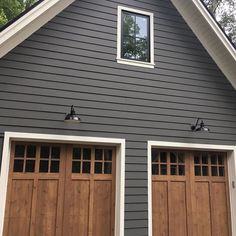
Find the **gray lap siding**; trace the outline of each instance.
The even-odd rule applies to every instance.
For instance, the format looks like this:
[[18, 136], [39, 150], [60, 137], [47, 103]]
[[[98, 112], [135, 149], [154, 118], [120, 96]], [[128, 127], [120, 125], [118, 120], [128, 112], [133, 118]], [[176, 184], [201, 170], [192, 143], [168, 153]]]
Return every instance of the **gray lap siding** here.
[[[125, 236], [141, 236], [148, 235], [147, 157], [147, 140], [235, 145], [236, 137], [236, 92], [176, 10], [170, 1], [150, 0], [129, 0], [107, 1], [78, 0], [0, 60], [0, 133], [2, 138], [5, 131], [45, 133], [53, 134], [87, 136], [122, 138], [126, 139], [126, 151]], [[116, 62], [117, 24], [117, 9], [118, 5], [154, 12], [155, 30], [154, 34], [155, 48], [155, 69], [150, 69], [119, 64]], [[75, 106], [82, 119], [80, 124], [67, 124], [62, 121], [71, 104]], [[190, 132], [190, 124], [195, 122], [195, 117], [202, 117], [211, 130], [208, 134]]]

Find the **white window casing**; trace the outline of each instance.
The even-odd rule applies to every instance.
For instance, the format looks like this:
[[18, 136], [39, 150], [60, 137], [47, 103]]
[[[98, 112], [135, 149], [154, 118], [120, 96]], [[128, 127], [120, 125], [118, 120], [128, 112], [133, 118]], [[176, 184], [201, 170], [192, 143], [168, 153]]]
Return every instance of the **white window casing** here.
[[[126, 7], [120, 6], [118, 6], [118, 10], [117, 15], [118, 15], [117, 20], [117, 61], [118, 63], [130, 65], [143, 67], [150, 68], [154, 68], [155, 64], [154, 63], [154, 14], [149, 12], [144, 11]], [[122, 11], [126, 11], [139, 14], [142, 15], [149, 16], [150, 20], [150, 32], [149, 30], [150, 36], [150, 62], [144, 62], [140, 61], [132, 60], [121, 58], [121, 41], [122, 29], [121, 25], [122, 21]]]

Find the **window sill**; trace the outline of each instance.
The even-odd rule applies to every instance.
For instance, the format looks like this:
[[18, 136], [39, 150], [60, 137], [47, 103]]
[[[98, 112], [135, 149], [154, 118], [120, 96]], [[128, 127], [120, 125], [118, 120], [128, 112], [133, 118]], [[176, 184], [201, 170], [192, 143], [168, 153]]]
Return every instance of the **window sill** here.
[[125, 59], [121, 58], [117, 58], [117, 63], [125, 64], [129, 65], [142, 67], [149, 68], [154, 68], [155, 64], [153, 63], [144, 62], [132, 60]]

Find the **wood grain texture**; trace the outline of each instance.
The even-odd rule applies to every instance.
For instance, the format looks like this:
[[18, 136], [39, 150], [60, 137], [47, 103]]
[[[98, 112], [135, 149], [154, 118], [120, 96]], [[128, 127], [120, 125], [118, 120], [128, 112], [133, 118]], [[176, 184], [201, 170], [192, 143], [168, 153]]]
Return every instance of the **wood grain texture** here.
[[10, 208], [8, 209], [9, 213], [5, 215], [10, 215], [5, 218], [6, 231], [5, 229], [5, 235], [29, 235], [30, 231], [30, 221], [31, 217], [32, 205], [33, 181], [31, 180], [13, 180], [11, 186], [11, 191], [10, 189], [11, 194], [10, 201]]
[[186, 190], [186, 183], [184, 182], [174, 182], [174, 181], [170, 183], [169, 190], [169, 235], [172, 236], [187, 236], [187, 218], [186, 213], [187, 215]]
[[78, 235], [78, 231], [81, 236], [86, 236], [88, 235], [88, 231], [89, 209], [89, 202], [90, 190], [89, 185], [90, 187], [90, 182], [87, 180], [72, 180], [69, 184], [67, 181], [66, 189], [64, 212], [63, 235], [69, 235], [74, 236]]
[[211, 235], [211, 214], [210, 201], [209, 194], [210, 188], [209, 183], [203, 183], [197, 183], [195, 184], [194, 199], [193, 220], [193, 234], [194, 236], [198, 236], [202, 235], [203, 236], [207, 236]]
[[152, 187], [152, 192], [153, 212], [153, 232], [155, 236], [168, 236], [168, 224], [169, 226], [168, 217], [168, 182], [153, 182]]
[[[16, 161], [23, 160], [23, 167], [27, 161], [26, 150], [22, 155], [15, 157], [14, 155], [16, 146], [14, 142], [11, 151], [11, 159], [7, 202], [5, 218], [4, 236], [22, 235], [27, 236], [40, 236], [44, 235], [51, 236], [63, 236], [68, 235], [73, 236], [77, 235], [86, 236], [109, 236], [114, 235], [115, 211], [115, 203], [116, 149], [112, 147], [99, 147], [99, 150], [107, 150], [107, 155], [102, 156], [104, 165], [104, 171], [106, 163], [112, 164], [111, 173], [95, 173], [95, 146], [87, 146], [83, 149], [83, 146], [79, 146], [82, 150], [91, 150], [91, 155], [89, 158], [91, 165], [89, 172], [83, 173], [72, 173], [73, 155], [73, 149], [74, 145], [54, 145], [60, 148], [60, 157], [55, 156], [55, 151], [53, 160], [60, 160], [60, 165], [59, 172], [50, 172], [50, 167], [43, 171], [45, 172], [40, 171], [40, 162], [42, 159], [42, 148], [46, 144], [35, 143], [36, 150], [35, 157], [31, 157], [35, 162], [34, 172], [26, 172], [24, 167], [19, 172], [14, 171], [13, 167]], [[52, 148], [47, 150], [51, 150], [50, 155], [44, 154], [44, 159], [52, 160]], [[20, 143], [22, 147], [27, 147], [28, 143]], [[88, 157], [83, 156], [84, 162], [88, 162]]]
[[[153, 235], [156, 236], [162, 235], [175, 236], [231, 236], [230, 226], [230, 222], [227, 173], [226, 158], [225, 154], [208, 153], [204, 152], [203, 155], [208, 158], [203, 160], [205, 164], [199, 161], [194, 162], [194, 152], [185, 152], [185, 176], [176, 176], [176, 173], [171, 175], [171, 164], [173, 167], [173, 159], [171, 163], [169, 156], [170, 151], [167, 151], [167, 170], [166, 174], [156, 174], [156, 171], [152, 176], [152, 193], [153, 225]], [[225, 168], [225, 172], [224, 176], [216, 176], [216, 172], [213, 176], [211, 170], [212, 165], [214, 168], [218, 165], [218, 168]], [[201, 163], [201, 168], [209, 168], [209, 171], [202, 172], [202, 176], [196, 175], [193, 167], [199, 167]], [[152, 165], [158, 165], [159, 161], [154, 160], [158, 160], [159, 154], [157, 156], [155, 148]], [[224, 159], [224, 161], [217, 165], [217, 155]]]

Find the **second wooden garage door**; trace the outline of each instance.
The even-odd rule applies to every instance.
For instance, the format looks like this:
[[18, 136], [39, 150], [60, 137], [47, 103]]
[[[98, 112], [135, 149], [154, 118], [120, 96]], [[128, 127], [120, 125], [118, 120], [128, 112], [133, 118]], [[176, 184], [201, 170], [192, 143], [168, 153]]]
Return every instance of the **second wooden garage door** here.
[[40, 236], [44, 235], [51, 236], [72, 236], [76, 235], [85, 236], [109, 236], [114, 235], [115, 175], [115, 148], [107, 147], [97, 147], [72, 145], [50, 144], [24, 143], [13, 143], [12, 147], [9, 180], [4, 228], [4, 236], [22, 235], [27, 236]]
[[162, 151], [156, 149], [152, 149], [152, 197], [153, 219], [153, 236], [230, 236], [231, 234], [229, 207], [226, 155], [225, 153], [201, 152]]

